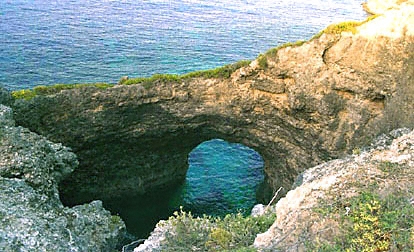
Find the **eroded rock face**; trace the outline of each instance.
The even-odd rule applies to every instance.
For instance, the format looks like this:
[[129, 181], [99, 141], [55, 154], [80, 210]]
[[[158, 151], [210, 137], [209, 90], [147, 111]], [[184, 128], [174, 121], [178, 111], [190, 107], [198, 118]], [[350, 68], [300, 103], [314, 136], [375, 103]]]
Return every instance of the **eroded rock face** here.
[[[18, 100], [14, 105], [17, 123], [72, 148], [79, 158], [80, 165], [76, 172], [61, 183], [61, 191], [69, 204], [111, 197], [120, 197], [124, 194], [143, 193], [151, 189], [173, 184], [184, 179], [186, 173], [188, 153], [201, 142], [215, 138], [221, 138], [231, 142], [240, 142], [258, 151], [264, 159], [267, 186], [261, 196], [268, 200], [281, 185], [287, 192], [297, 174], [307, 168], [350, 151], [355, 147], [367, 143], [373, 136], [397, 127], [408, 126], [414, 122], [413, 114], [405, 112], [413, 109], [413, 93], [414, 39], [412, 35], [412, 14], [408, 1], [405, 7], [389, 13], [359, 27], [357, 33], [325, 34], [300, 46], [284, 48], [267, 57], [267, 67], [262, 69], [258, 61], [237, 71], [228, 79], [206, 79], [198, 78], [168, 83], [155, 83], [149, 90], [139, 85], [124, 86], [120, 85], [104, 90], [91, 87], [64, 91], [55, 95], [36, 97], [29, 101]], [[378, 27], [374, 33], [373, 22], [382, 22], [388, 20], [400, 19], [401, 23], [397, 33], [392, 31], [392, 26]]]
[[[296, 181], [297, 187], [287, 193], [285, 197], [279, 200], [275, 207], [277, 219], [267, 232], [258, 235], [254, 243], [258, 251], [307, 251], [311, 250], [306, 243], [317, 241], [321, 243], [331, 244], [335, 242], [335, 237], [339, 237], [341, 231], [340, 226], [340, 217], [335, 215], [327, 216], [318, 214], [318, 209], [341, 202], [346, 202], [348, 198], [355, 196], [367, 190], [370, 186], [376, 188], [375, 192], [384, 197], [391, 194], [400, 195], [407, 195], [408, 201], [412, 195], [414, 176], [414, 131], [407, 129], [400, 129], [380, 136], [373, 143], [371, 147], [358, 154], [331, 161], [306, 170]], [[391, 172], [383, 168], [385, 166], [398, 167], [398, 172]], [[339, 211], [344, 214], [351, 209], [344, 206]], [[408, 246], [402, 251], [411, 247], [412, 243], [408, 242], [400, 245]]]
[[78, 162], [74, 153], [60, 144], [53, 143], [42, 137], [22, 127], [15, 127], [12, 109], [0, 103], [0, 233], [0, 251], [113, 251], [123, 237], [125, 230], [125, 225], [119, 217], [115, 217], [102, 207], [102, 202], [96, 201], [71, 208], [64, 207], [59, 199], [57, 187], [59, 182], [77, 167]]

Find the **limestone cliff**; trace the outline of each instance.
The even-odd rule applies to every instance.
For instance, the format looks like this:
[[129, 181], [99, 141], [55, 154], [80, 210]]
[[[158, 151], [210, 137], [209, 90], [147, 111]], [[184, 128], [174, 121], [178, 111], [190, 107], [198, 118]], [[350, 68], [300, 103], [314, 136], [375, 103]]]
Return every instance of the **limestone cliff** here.
[[[0, 241], [0, 250], [5, 252], [20, 251], [113, 251], [121, 240], [125, 232], [125, 225], [119, 217], [113, 216], [103, 208], [101, 201], [94, 201], [90, 203], [69, 208], [63, 206], [59, 199], [58, 182], [75, 169], [78, 163], [74, 154], [66, 147], [51, 142], [43, 137], [31, 132], [27, 129], [20, 127], [16, 127], [10, 108], [0, 104]], [[0, 89], [0, 97], [4, 94]], [[6, 101], [2, 98], [0, 103]]]
[[[274, 210], [277, 216], [277, 220], [268, 231], [257, 236], [254, 245], [259, 251], [318, 251], [324, 247], [326, 251], [336, 251], [334, 246], [327, 246], [338, 243], [338, 239], [343, 239], [340, 251], [352, 248], [357, 251], [412, 251], [414, 235], [413, 230], [414, 206], [414, 132], [407, 129], [400, 129], [381, 136], [367, 149], [351, 156], [331, 161], [309, 169], [299, 176], [296, 182], [297, 187], [289, 192], [276, 205]], [[374, 237], [375, 233], [374, 229], [367, 228], [366, 230], [355, 232], [357, 225], [366, 225], [370, 223], [358, 223], [358, 219], [353, 219], [354, 223], [353, 229], [346, 226], [351, 224], [347, 223], [347, 216], [358, 215], [363, 203], [353, 204], [355, 198], [371, 193], [378, 194], [380, 202], [386, 198], [395, 200], [401, 198], [408, 210], [405, 217], [403, 213], [398, 213], [400, 224], [397, 218], [392, 221], [392, 225], [406, 225], [399, 227], [397, 232], [391, 228], [385, 232], [390, 237]], [[396, 235], [404, 230], [409, 234], [407, 240], [397, 241]], [[387, 243], [382, 250], [378, 248], [378, 242], [381, 238]], [[378, 215], [372, 214], [361, 218], [377, 217], [377, 223], [371, 223], [374, 227], [380, 221]], [[353, 235], [356, 237], [351, 242], [347, 243], [346, 238]], [[398, 205], [391, 206], [391, 211], [400, 210]], [[374, 235], [372, 240], [363, 236], [368, 234]], [[361, 239], [356, 242], [357, 238]]]

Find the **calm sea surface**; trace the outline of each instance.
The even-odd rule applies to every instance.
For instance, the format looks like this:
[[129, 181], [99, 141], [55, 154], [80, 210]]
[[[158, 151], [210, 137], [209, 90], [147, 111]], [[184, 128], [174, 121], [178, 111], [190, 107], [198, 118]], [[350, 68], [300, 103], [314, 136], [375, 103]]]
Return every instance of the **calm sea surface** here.
[[244, 59], [253, 59], [260, 53], [283, 43], [309, 38], [332, 22], [347, 20], [362, 20], [367, 16], [360, 6], [362, 0], [265, 0], [261, 1], [241, 0], [226, 1], [216, 0], [87, 0], [83, 1], [67, 0], [0, 0], [0, 84], [10, 89], [19, 89], [59, 83], [80, 83], [103, 82], [116, 83], [121, 76], [149, 76], [155, 73], [185, 73], [191, 71], [212, 68]]
[[[159, 0], [139, 1], [90, 0], [86, 1], [64, 0], [55, 1], [37, 0], [0, 0], [0, 84], [12, 90], [59, 83], [82, 83], [103, 82], [116, 83], [121, 76], [149, 76], [155, 73], [182, 73], [216, 67], [243, 59], [251, 59], [271, 48], [284, 43], [307, 39], [331, 23], [347, 20], [363, 20], [367, 16], [360, 6], [361, 0], [273, 0], [254, 1], [246, 0], [223, 1], [213, 0], [201, 0], [163, 1]], [[184, 184], [172, 190], [158, 192], [138, 198], [120, 199], [103, 203], [114, 213], [118, 213], [126, 222], [129, 231], [138, 237], [146, 237], [159, 220], [167, 217], [180, 205], [193, 212], [217, 215], [238, 211], [247, 211], [255, 202], [255, 191], [263, 179], [263, 161], [257, 152], [238, 144], [232, 144], [216, 139], [202, 144], [189, 154], [189, 169]]]

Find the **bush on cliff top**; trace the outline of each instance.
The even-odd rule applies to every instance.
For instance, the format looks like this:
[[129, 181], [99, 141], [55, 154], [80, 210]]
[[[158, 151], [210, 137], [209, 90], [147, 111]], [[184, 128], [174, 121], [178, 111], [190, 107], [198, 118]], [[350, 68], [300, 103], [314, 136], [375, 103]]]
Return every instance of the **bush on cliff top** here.
[[93, 84], [57, 84], [50, 86], [37, 86], [32, 89], [27, 89], [14, 91], [12, 92], [12, 96], [16, 99], [22, 99], [29, 100], [33, 98], [38, 95], [49, 95], [58, 93], [63, 90], [79, 88], [86, 87], [92, 87], [90, 86], [96, 87], [101, 89], [105, 89], [113, 86], [113, 85], [105, 83], [95, 83]]
[[[357, 27], [374, 19], [380, 15], [371, 15], [366, 20], [362, 21], [348, 21], [342, 22], [335, 24], [330, 25], [312, 37], [309, 41], [319, 38], [323, 33], [330, 34], [340, 34], [347, 31], [351, 32], [354, 34], [357, 32], [356, 27]], [[262, 54], [258, 57], [260, 68], [267, 68], [267, 57], [275, 57], [280, 49], [290, 47], [294, 47], [301, 46], [308, 41], [300, 40], [295, 42], [289, 42], [269, 50], [263, 55]]]
[[[341, 226], [341, 234], [336, 239], [334, 243], [320, 243], [313, 241], [308, 244], [308, 249], [314, 251], [345, 251], [349, 252], [354, 251], [374, 252], [378, 251], [412, 251], [414, 247], [413, 241], [414, 237], [413, 229], [414, 221], [414, 209], [408, 199], [399, 195], [390, 195], [384, 198], [372, 192], [362, 192], [361, 194], [344, 202], [338, 202], [336, 208], [322, 209], [318, 209], [326, 214], [340, 216]], [[342, 209], [348, 209], [345, 213]]]
[[246, 217], [241, 214], [227, 214], [224, 218], [207, 216], [199, 217], [194, 217], [191, 213], [187, 213], [181, 210], [180, 212], [175, 212], [173, 217], [170, 217], [169, 221], [172, 225], [174, 229], [172, 233], [167, 233], [165, 241], [161, 247], [162, 251], [256, 251], [251, 247], [257, 234], [266, 231], [273, 223], [276, 216], [271, 213], [256, 217], [248, 216]]
[[[330, 225], [333, 236], [312, 239], [308, 239], [307, 250], [312, 251], [363, 251], [367, 252], [392, 251], [414, 251], [414, 208], [412, 204], [412, 184], [410, 178], [412, 171], [412, 166], [407, 166], [403, 164], [394, 163], [387, 161], [376, 163], [376, 169], [372, 169], [372, 173], [367, 176], [370, 182], [350, 181], [349, 188], [343, 188], [344, 194], [332, 194], [330, 200], [321, 200], [319, 206], [313, 210], [320, 218], [320, 220], [334, 220], [339, 226]], [[348, 190], [359, 192], [355, 195], [350, 197], [345, 196]]]
[[311, 40], [319, 38], [323, 34], [340, 34], [343, 32], [351, 32], [352, 34], [356, 34], [357, 30], [356, 28], [378, 17], [379, 15], [375, 14], [377, 15], [372, 15], [370, 16], [366, 19], [362, 21], [346, 21], [335, 24], [332, 24], [327, 27], [311, 38]]
[[155, 74], [150, 77], [142, 77], [127, 79], [122, 79], [119, 84], [126, 85], [141, 84], [147, 89], [151, 87], [155, 84], [160, 82], [163, 83], [179, 82], [187, 79], [198, 78], [230, 78], [231, 74], [240, 68], [249, 65], [251, 61], [247, 60], [243, 60], [238, 62], [213, 69], [207, 70], [196, 71], [181, 75], [169, 74]]

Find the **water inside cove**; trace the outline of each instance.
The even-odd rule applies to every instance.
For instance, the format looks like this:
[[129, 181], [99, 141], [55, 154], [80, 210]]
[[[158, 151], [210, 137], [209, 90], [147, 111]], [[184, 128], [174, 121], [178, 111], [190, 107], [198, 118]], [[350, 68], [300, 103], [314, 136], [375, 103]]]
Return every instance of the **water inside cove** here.
[[239, 212], [248, 213], [256, 202], [256, 191], [264, 179], [262, 158], [257, 152], [241, 144], [230, 143], [219, 139], [215, 139], [205, 142], [196, 147], [189, 155], [189, 167], [186, 179], [182, 184], [175, 187], [153, 192], [143, 196], [118, 199], [103, 203], [114, 213], [118, 213], [126, 223], [128, 231], [138, 238], [146, 238], [159, 220], [167, 218], [182, 205], [185, 211], [190, 211], [197, 216], [205, 214], [217, 216], [222, 216], [226, 214]]

